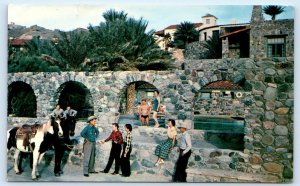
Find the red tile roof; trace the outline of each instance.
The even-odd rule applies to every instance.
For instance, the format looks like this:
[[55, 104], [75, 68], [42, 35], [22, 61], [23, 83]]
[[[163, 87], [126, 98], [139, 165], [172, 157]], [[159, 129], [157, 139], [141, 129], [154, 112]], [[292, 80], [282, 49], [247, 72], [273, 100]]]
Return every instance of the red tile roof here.
[[167, 27], [163, 30], [170, 29], [178, 29], [176, 28], [180, 25], [171, 25]]
[[[176, 28], [180, 25], [171, 25], [167, 27], [163, 30], [170, 29], [178, 29]], [[203, 25], [203, 23], [193, 23], [193, 25], [195, 28], [199, 27]]]
[[154, 32], [154, 34], [159, 35], [164, 35], [164, 30], [162, 30]]
[[221, 80], [223, 81], [219, 81], [213, 82], [203, 87], [202, 89], [214, 89], [229, 90], [242, 90], [242, 87], [239, 85], [227, 80]]
[[220, 38], [228, 37], [228, 36], [236, 34], [242, 32], [248, 31], [251, 29], [249, 28], [244, 28], [239, 30], [238, 30], [224, 34], [225, 35], [220, 36]]
[[14, 46], [23, 46], [29, 41], [31, 40], [23, 39], [17, 39], [19, 38], [11, 40], [11, 44]]

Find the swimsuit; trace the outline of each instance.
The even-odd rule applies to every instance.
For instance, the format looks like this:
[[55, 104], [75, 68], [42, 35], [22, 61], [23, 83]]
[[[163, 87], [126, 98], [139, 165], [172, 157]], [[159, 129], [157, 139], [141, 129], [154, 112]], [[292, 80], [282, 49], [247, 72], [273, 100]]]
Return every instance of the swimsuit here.
[[156, 97], [153, 101], [153, 109], [156, 113], [157, 112], [158, 106], [158, 99]]
[[142, 116], [145, 120], [146, 119], [150, 116], [148, 115], [141, 115], [141, 118]]

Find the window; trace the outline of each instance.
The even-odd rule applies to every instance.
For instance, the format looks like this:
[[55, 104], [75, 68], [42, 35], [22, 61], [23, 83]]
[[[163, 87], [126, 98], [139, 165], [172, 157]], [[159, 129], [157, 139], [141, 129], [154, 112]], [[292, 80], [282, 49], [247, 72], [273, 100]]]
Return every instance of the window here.
[[210, 24], [210, 19], [206, 19], [206, 24]]
[[267, 57], [285, 57], [285, 37], [276, 37], [274, 38], [267, 38]]
[[207, 39], [207, 32], [204, 32], [204, 41], [208, 40]]

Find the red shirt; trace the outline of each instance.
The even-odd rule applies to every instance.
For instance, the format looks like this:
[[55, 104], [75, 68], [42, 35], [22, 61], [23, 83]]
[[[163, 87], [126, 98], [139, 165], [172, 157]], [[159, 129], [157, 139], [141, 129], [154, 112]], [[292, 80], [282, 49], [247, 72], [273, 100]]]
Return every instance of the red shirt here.
[[119, 131], [113, 131], [111, 134], [105, 141], [106, 142], [110, 140], [112, 140], [114, 143], [121, 144], [123, 140], [122, 135], [123, 134]]

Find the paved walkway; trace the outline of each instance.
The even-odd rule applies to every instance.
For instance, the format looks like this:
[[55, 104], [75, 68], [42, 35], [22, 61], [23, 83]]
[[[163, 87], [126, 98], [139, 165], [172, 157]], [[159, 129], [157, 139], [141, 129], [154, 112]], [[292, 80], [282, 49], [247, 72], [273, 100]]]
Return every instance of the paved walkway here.
[[[171, 177], [166, 177], [162, 175], [157, 175], [145, 173], [141, 174], [133, 174], [129, 177], [122, 177], [121, 175], [103, 174], [105, 173], [92, 174], [88, 177], [84, 177], [82, 173], [82, 167], [74, 165], [68, 164], [63, 168], [64, 174], [59, 177], [55, 177], [53, 171], [54, 168], [53, 163], [47, 164], [44, 160], [40, 166], [41, 167], [40, 171], [41, 177], [36, 181], [47, 182], [104, 182], [171, 182]], [[17, 175], [14, 170], [12, 161], [8, 161], [7, 168], [7, 181], [20, 182], [28, 182], [32, 181], [31, 176], [31, 169], [29, 166], [29, 161], [25, 160], [22, 167], [23, 167], [24, 171], [21, 175]]]

